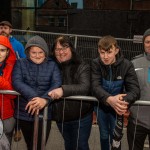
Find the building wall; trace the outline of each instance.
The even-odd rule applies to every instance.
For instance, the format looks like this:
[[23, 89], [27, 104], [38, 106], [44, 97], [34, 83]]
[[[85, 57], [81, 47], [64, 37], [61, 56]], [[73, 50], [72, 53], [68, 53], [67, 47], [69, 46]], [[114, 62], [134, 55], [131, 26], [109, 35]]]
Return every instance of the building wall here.
[[0, 21], [5, 20], [11, 21], [11, 0], [1, 0], [0, 3]]
[[113, 9], [122, 10], [132, 10], [130, 9], [137, 10], [150, 10], [150, 0], [136, 0], [138, 1], [134, 0], [84, 0], [84, 9], [99, 9], [104, 10], [108, 9], [115, 10]]

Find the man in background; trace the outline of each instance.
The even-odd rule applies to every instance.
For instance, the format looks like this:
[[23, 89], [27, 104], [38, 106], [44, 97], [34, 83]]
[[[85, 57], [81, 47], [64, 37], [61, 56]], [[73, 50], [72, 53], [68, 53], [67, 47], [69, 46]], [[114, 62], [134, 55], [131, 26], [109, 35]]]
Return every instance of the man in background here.
[[[127, 135], [129, 147], [129, 150], [143, 150], [144, 146], [144, 143], [147, 136], [149, 137], [149, 144], [150, 142], [150, 106], [143, 105], [139, 106], [138, 105], [136, 106], [133, 105], [130, 109], [129, 124], [128, 122], [127, 131]], [[147, 101], [149, 102], [150, 100], [150, 57], [150, 28], [146, 30], [143, 35], [143, 42], [144, 50], [143, 54], [136, 56], [132, 61], [136, 71], [137, 76], [139, 81], [140, 89], [140, 100]]]
[[11, 35], [12, 31], [12, 24], [8, 21], [1, 21], [0, 24], [0, 34], [4, 35], [8, 37], [11, 44], [17, 56], [17, 58], [22, 58], [26, 57], [24, 51], [24, 47], [21, 42], [20, 42], [15, 38]]

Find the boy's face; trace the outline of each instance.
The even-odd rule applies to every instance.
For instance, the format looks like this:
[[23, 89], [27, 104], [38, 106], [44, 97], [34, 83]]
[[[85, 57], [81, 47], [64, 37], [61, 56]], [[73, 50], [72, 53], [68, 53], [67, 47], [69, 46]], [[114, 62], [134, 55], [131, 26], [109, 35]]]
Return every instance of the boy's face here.
[[45, 59], [46, 58], [45, 53], [41, 48], [34, 46], [32, 46], [29, 51], [29, 56], [32, 61], [36, 64], [41, 64]]
[[114, 46], [111, 46], [113, 47], [108, 50], [107, 51], [103, 49], [98, 49], [100, 56], [100, 57], [102, 61], [105, 65], [110, 65], [116, 62], [116, 56], [119, 51], [119, 49]]

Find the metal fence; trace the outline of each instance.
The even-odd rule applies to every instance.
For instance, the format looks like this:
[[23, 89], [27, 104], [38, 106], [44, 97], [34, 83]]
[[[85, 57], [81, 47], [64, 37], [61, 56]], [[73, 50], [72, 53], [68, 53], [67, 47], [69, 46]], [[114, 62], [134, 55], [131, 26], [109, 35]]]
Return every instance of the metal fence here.
[[[97, 46], [98, 42], [101, 37], [97, 36], [89, 36], [81, 35], [58, 33], [46, 32], [34, 31], [24, 30], [20, 30], [14, 29], [13, 32], [13, 36], [15, 37], [25, 45], [29, 38], [35, 35], [39, 35], [45, 39], [51, 50], [51, 48], [56, 37], [57, 37], [60, 35], [67, 35], [71, 38], [76, 50], [83, 58], [89, 62], [92, 59], [96, 58], [98, 55]], [[143, 47], [142, 42], [137, 42], [133, 39], [130, 39], [116, 38], [121, 49], [125, 57], [126, 58], [130, 60], [135, 56], [141, 54], [143, 51]]]
[[[57, 149], [60, 150], [64, 150], [64, 143], [63, 139], [60, 134], [58, 128], [57, 130], [56, 125], [53, 121], [52, 127], [47, 145], [42, 145], [42, 146], [41, 150], [46, 150], [50, 149], [53, 150]], [[98, 126], [93, 126], [91, 131], [91, 135], [89, 141], [90, 149], [92, 150], [96, 150], [100, 149], [99, 131], [99, 130]], [[42, 141], [37, 141], [37, 134], [38, 120], [36, 119], [34, 124], [34, 136], [35, 134], [34, 139], [34, 146], [33, 150], [36, 150], [37, 148], [37, 142], [41, 142], [41, 143], [45, 144], [45, 133], [46, 129], [45, 122], [43, 124], [43, 128]], [[71, 96], [69, 97], [65, 97], [64, 100], [66, 99], [80, 101], [86, 101], [97, 102], [98, 105], [98, 101], [95, 97], [89, 96]], [[12, 150], [27, 150], [25, 143], [22, 136], [22, 140], [19, 142], [14, 142], [14, 140], [12, 140], [12, 147], [11, 145]], [[19, 93], [15, 92], [16, 91], [0, 90], [0, 94], [2, 95], [2, 99], [4, 94], [8, 94], [17, 95], [19, 101]], [[124, 136], [122, 140], [122, 150], [128, 150], [126, 136], [126, 130], [124, 130]], [[136, 100], [135, 105], [141, 106], [139, 105], [150, 105], [150, 101], [145, 101], [139, 100], [141, 101], [137, 101]], [[45, 107], [45, 112], [43, 116], [46, 116], [47, 112]], [[37, 116], [34, 117], [37, 118]]]

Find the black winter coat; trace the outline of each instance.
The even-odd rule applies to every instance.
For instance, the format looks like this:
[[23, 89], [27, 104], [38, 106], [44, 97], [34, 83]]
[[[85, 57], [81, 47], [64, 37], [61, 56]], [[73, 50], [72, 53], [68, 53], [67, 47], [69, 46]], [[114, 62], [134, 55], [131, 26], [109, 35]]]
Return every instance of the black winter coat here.
[[[65, 97], [70, 96], [74, 96], [76, 95], [81, 96], [85, 96], [89, 94], [90, 90], [90, 66], [82, 60], [73, 52], [73, 54], [72, 59], [66, 62], [59, 64], [60, 69], [62, 73], [62, 86], [64, 94], [63, 96]], [[64, 103], [63, 99], [61, 99], [59, 100], [54, 102], [55, 104], [53, 107], [53, 119], [58, 122], [61, 122], [63, 117], [63, 108], [64, 110], [64, 120], [65, 122], [79, 119], [80, 115], [80, 109], [82, 109], [81, 114], [81, 118], [85, 117], [85, 116], [93, 111], [93, 103], [88, 101], [83, 101], [81, 104], [81, 101], [70, 100], [66, 99]]]
[[98, 99], [100, 103], [100, 107], [105, 111], [112, 110], [111, 108], [108, 108], [108, 104], [106, 104], [106, 99], [110, 96], [114, 96], [114, 95], [126, 93], [128, 95], [123, 98], [130, 104], [132, 103], [139, 98], [140, 94], [140, 90], [137, 77], [134, 68], [133, 64], [128, 60], [122, 57], [124, 56], [121, 55], [119, 56], [118, 56], [116, 61], [114, 64], [110, 65], [106, 65], [101, 61], [99, 57], [93, 60], [92, 65], [92, 87], [94, 96]]

